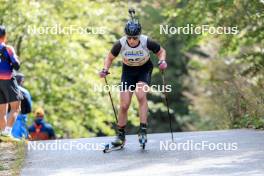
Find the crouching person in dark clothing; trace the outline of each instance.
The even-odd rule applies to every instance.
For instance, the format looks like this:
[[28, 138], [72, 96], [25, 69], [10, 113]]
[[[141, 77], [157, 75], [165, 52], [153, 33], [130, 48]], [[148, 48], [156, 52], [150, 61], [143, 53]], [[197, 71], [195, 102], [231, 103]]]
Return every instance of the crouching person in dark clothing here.
[[35, 112], [35, 119], [32, 125], [28, 128], [29, 136], [29, 140], [45, 140], [54, 139], [56, 138], [55, 135], [54, 131], [51, 125], [45, 122], [44, 117], [44, 110], [42, 108], [38, 108]]

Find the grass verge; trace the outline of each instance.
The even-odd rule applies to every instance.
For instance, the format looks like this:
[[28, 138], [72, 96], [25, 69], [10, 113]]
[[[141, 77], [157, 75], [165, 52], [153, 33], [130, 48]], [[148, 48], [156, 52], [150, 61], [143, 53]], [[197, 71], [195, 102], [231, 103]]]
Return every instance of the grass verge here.
[[26, 142], [25, 140], [17, 141], [13, 141], [6, 137], [4, 137], [0, 136], [0, 156], [1, 154], [0, 163], [0, 175], [3, 176], [15, 176], [20, 175], [21, 170], [24, 162], [26, 151]]

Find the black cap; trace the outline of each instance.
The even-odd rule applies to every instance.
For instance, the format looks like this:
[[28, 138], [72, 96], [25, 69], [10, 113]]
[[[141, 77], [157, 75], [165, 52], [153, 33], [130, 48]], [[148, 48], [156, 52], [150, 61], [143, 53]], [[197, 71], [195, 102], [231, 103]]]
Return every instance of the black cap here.
[[2, 37], [6, 35], [6, 29], [4, 25], [0, 25], [0, 37]]

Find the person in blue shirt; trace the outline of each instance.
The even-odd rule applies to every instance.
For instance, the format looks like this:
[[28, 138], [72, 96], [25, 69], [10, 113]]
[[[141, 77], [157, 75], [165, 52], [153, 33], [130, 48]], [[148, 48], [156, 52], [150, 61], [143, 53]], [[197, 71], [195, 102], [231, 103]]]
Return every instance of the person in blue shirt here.
[[56, 137], [53, 129], [51, 125], [46, 122], [45, 123], [44, 116], [44, 110], [41, 108], [37, 108], [35, 112], [35, 119], [32, 125], [28, 128], [29, 136], [29, 140], [46, 140], [55, 139]]
[[21, 109], [20, 113], [17, 117], [12, 129], [12, 135], [13, 137], [21, 139], [22, 138], [28, 138], [27, 123], [27, 114], [29, 114], [32, 110], [32, 101], [31, 96], [28, 90], [23, 87], [23, 84], [25, 79], [24, 74], [20, 73], [16, 73], [15, 75], [15, 79], [17, 80], [19, 90], [20, 90], [23, 96], [23, 100], [21, 102]]

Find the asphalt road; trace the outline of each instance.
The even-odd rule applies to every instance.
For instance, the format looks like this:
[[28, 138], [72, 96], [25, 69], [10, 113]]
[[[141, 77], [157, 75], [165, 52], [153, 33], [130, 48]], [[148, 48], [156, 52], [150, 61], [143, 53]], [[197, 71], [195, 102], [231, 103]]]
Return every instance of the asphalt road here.
[[149, 134], [146, 148], [143, 152], [139, 146], [138, 140], [136, 135], [127, 135], [127, 143], [124, 149], [105, 154], [102, 151], [102, 144], [111, 141], [113, 137], [84, 138], [73, 140], [67, 139], [63, 140], [39, 142], [35, 143], [32, 142], [28, 144], [28, 150], [25, 163], [22, 172], [22, 176], [42, 176], [52, 175], [61, 176], [68, 175], [115, 176], [174, 176], [178, 175], [205, 176], [219, 175], [223, 176], [242, 176], [244, 175], [249, 176], [253, 175], [264, 176], [264, 131], [246, 130], [240, 130], [215, 131], [195, 132], [190, 132], [174, 133], [175, 143], [171, 143], [170, 133], [156, 134]]

